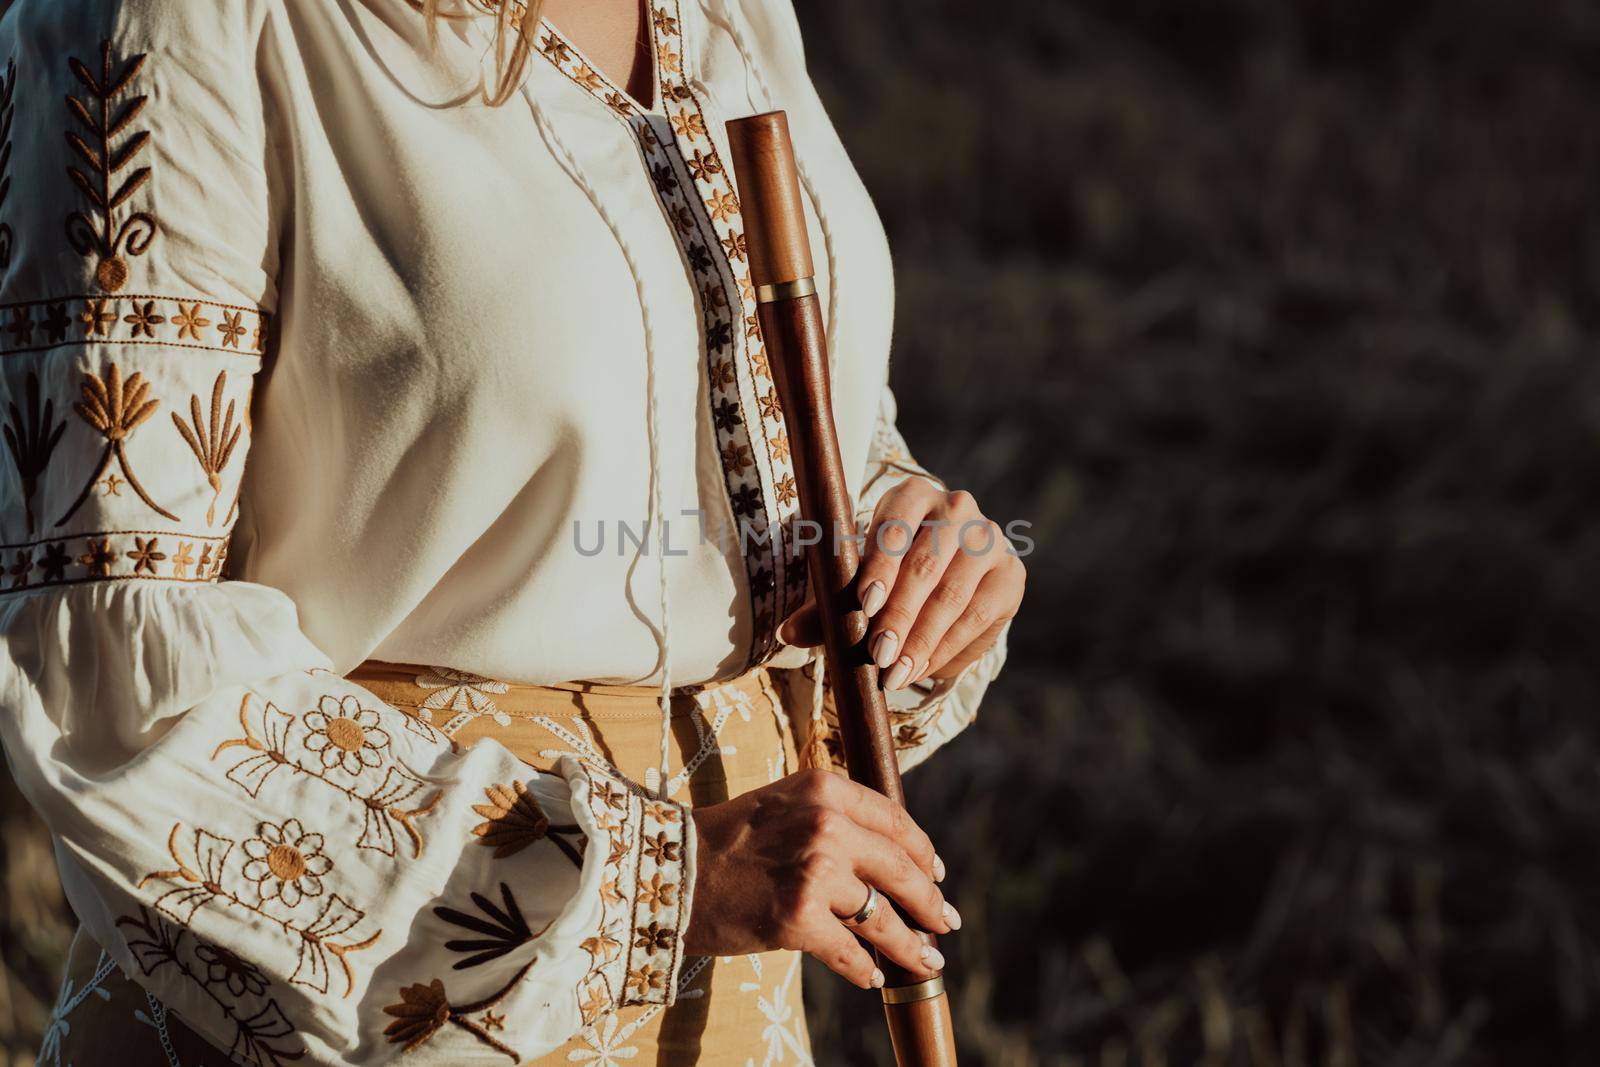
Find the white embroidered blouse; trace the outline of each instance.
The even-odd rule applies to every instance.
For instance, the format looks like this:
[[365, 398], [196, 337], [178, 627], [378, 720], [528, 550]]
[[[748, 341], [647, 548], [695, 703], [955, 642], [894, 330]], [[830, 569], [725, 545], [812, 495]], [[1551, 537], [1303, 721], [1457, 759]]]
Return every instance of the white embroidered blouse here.
[[[572, 760], [541, 776], [491, 741], [458, 751], [340, 675], [366, 658], [437, 664], [513, 682], [710, 682], [763, 662], [793, 670], [807, 661], [774, 634], [805, 592], [789, 533], [797, 502], [785, 428], [759, 337], [723, 123], [774, 106], [787, 109], [803, 168], [835, 371], [839, 435], [863, 515], [898, 480], [924, 474], [906, 454], [886, 384], [893, 284], [884, 232], [807, 76], [791, 0], [655, 0], [653, 99], [634, 101], [547, 24], [521, 93], [497, 109], [477, 95], [490, 28], [484, 19], [447, 23], [436, 52], [406, 0], [13, 0], [0, 14], [0, 463], [0, 732], [13, 775], [50, 827], [71, 906], [118, 963], [241, 1063], [270, 1063], [291, 1031], [315, 1064], [384, 1062], [397, 1051], [385, 1006], [398, 986], [451, 971], [435, 906], [516, 879], [530, 926], [549, 926], [526, 953], [455, 976], [454, 999], [505, 988], [506, 1042], [530, 1057], [560, 1045], [596, 1007], [579, 1001], [598, 972], [610, 1007], [673, 998], [680, 959], [645, 940], [608, 953], [595, 945], [616, 888], [601, 867], [621, 855], [635, 916], [682, 933], [693, 896], [694, 827], [677, 803]], [[487, 789], [515, 780], [587, 837], [582, 868], [534, 848], [500, 859], [469, 843]], [[918, 685], [903, 701], [902, 766], [912, 766], [971, 720], [1005, 642], [953, 681]], [[224, 1004], [186, 975], [170, 944], [179, 930], [250, 960], [271, 983]], [[464, 1034], [419, 1046], [411, 1058], [427, 1063], [495, 1062], [500, 1054]], [[672, 555], [640, 550], [656, 474]], [[337, 758], [299, 761], [284, 751], [291, 721], [306, 747]], [[663, 651], [656, 567], [664, 564], [671, 639]]]

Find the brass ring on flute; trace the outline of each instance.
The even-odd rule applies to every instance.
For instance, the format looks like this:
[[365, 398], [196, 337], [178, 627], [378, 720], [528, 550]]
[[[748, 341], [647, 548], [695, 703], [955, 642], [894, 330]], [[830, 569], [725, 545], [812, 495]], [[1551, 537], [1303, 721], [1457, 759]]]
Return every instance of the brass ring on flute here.
[[760, 303], [770, 303], [781, 300], [793, 299], [815, 294], [817, 290], [813, 277], [809, 276], [795, 280], [776, 284], [761, 285], [756, 287], [756, 300]]
[[887, 1004], [900, 1004], [921, 1001], [941, 995], [945, 992], [945, 980], [941, 975], [910, 986], [882, 988], [882, 1001]]
[[841, 917], [840, 921], [848, 927], [859, 927], [868, 921], [876, 911], [879, 901], [879, 896], [875, 886], [869, 885], [867, 898], [860, 908], [852, 915], [847, 917]]

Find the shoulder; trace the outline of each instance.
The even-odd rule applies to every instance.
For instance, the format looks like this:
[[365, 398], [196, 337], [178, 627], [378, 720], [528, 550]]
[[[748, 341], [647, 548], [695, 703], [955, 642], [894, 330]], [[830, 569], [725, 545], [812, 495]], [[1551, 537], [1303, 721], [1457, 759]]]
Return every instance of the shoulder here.
[[796, 11], [794, 0], [725, 0], [738, 9], [744, 20], [754, 33], [756, 50], [768, 56], [782, 56], [804, 65], [804, 44]]
[[13, 61], [69, 70], [73, 59], [86, 63], [109, 48], [113, 54], [169, 57], [199, 75], [250, 63], [273, 0], [10, 0], [0, 0], [0, 62]]

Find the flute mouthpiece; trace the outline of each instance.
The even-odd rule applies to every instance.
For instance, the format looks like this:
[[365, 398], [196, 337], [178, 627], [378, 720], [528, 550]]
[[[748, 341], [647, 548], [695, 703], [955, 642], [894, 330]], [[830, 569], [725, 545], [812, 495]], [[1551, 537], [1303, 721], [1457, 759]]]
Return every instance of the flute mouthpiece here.
[[787, 286], [813, 278], [814, 270], [803, 200], [785, 111], [779, 110], [732, 120], [726, 124], [744, 224], [753, 285], [759, 289]]

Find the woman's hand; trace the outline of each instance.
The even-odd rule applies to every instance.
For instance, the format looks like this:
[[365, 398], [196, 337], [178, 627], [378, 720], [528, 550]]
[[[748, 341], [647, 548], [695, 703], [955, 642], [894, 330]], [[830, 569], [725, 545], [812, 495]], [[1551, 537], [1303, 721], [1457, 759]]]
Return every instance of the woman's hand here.
[[[900, 806], [842, 776], [808, 769], [724, 802], [691, 809], [697, 840], [695, 885], [684, 949], [696, 955], [734, 955], [778, 949], [805, 951], [863, 989], [883, 985], [883, 975], [854, 935], [859, 933], [900, 966], [929, 976], [943, 967], [943, 956], [921, 942], [883, 897], [893, 898], [916, 922], [935, 934], [957, 929], [961, 920], [934, 883], [945, 874], [929, 839]], [[881, 903], [861, 926], [848, 927], [841, 923], [865, 903], [869, 884], [878, 889]]]
[[[1025, 586], [1025, 567], [998, 524], [984, 516], [970, 492], [947, 492], [925, 478], [913, 477], [894, 487], [881, 498], [869, 529], [856, 582], [860, 603], [871, 621], [867, 645], [877, 665], [885, 670], [883, 686], [895, 690], [927, 677], [951, 678], [988, 651], [1020, 606]], [[808, 603], [787, 620], [779, 633], [790, 645], [811, 646], [821, 643], [821, 629], [814, 604]]]

